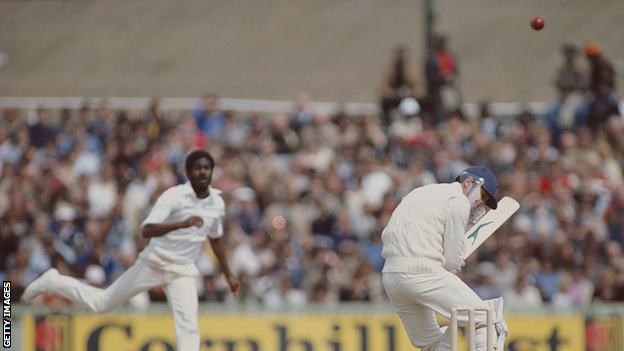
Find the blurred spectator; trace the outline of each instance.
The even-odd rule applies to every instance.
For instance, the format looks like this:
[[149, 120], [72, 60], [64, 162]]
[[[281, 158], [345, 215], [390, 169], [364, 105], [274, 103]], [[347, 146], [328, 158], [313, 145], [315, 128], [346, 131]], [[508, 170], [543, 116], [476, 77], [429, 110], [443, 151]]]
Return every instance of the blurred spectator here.
[[605, 186], [610, 189], [615, 189], [624, 184], [624, 176], [622, 167], [616, 159], [612, 148], [605, 138], [600, 138], [594, 142], [594, 148], [599, 159], [599, 164], [598, 166], [601, 177], [604, 177], [606, 182]]
[[389, 174], [380, 167], [379, 160], [373, 157], [362, 160], [368, 173], [362, 178], [361, 187], [365, 201], [373, 210], [377, 210], [381, 207], [383, 199], [386, 194], [393, 186], [393, 181]]
[[557, 309], [568, 310], [575, 305], [574, 297], [571, 292], [572, 279], [569, 273], [565, 272], [561, 277], [559, 289], [553, 294], [552, 299], [552, 306]]
[[303, 159], [307, 168], [312, 170], [317, 173], [324, 174], [328, 172], [336, 156], [334, 150], [327, 145], [320, 144], [318, 140], [311, 138], [309, 139], [303, 140], [303, 148], [300, 154]]
[[301, 198], [299, 193], [293, 189], [286, 189], [283, 187], [276, 187], [275, 201], [266, 208], [263, 214], [263, 226], [267, 227], [276, 226], [285, 227], [283, 226], [288, 225], [295, 236], [302, 238], [309, 236], [311, 233], [311, 225], [310, 210], [309, 206], [300, 202]]
[[482, 133], [486, 136], [488, 140], [492, 141], [498, 136], [499, 132], [498, 130], [499, 126], [499, 122], [496, 116], [491, 113], [490, 103], [486, 101], [479, 102], [480, 112], [480, 126]]
[[147, 167], [149, 171], [153, 173], [157, 172], [166, 167], [166, 165], [170, 163], [167, 155], [163, 149], [161, 143], [157, 142], [150, 142], [148, 145], [147, 151], [141, 159], [141, 164]]
[[310, 96], [304, 93], [300, 93], [295, 97], [294, 106], [294, 112], [290, 116], [290, 123], [293, 129], [296, 133], [300, 132], [301, 128], [312, 123], [314, 116], [310, 103], [311, 99]]
[[0, 129], [5, 129], [10, 136], [14, 135], [17, 131], [20, 125], [20, 121], [18, 118], [18, 113], [16, 109], [5, 109], [2, 114], [2, 119], [0, 119]]
[[624, 186], [620, 186], [615, 188], [614, 193], [615, 194], [614, 199], [606, 215], [609, 231], [609, 239], [615, 241], [624, 246], [624, 216], [621, 216], [621, 213], [624, 209]]
[[18, 147], [14, 143], [9, 134], [7, 128], [3, 127], [0, 127], [0, 162], [4, 164], [10, 165], [16, 163], [21, 157], [21, 152]]
[[549, 109], [546, 113], [546, 119], [555, 141], [558, 141], [560, 135], [563, 130], [570, 129], [576, 126], [576, 122], [579, 109], [585, 101], [584, 95], [588, 88], [588, 74], [586, 70], [578, 60], [578, 48], [573, 44], [569, 44], [562, 45], [562, 52], [564, 60], [555, 77], [555, 84], [558, 94], [556, 102], [552, 103]]
[[199, 301], [204, 302], [223, 302], [227, 293], [228, 292], [218, 289], [215, 282], [215, 278], [211, 275], [205, 275], [203, 278], [203, 291], [199, 297]]
[[443, 35], [437, 35], [432, 39], [431, 50], [428, 54], [425, 64], [425, 72], [427, 83], [427, 103], [428, 121], [435, 125], [445, 121], [448, 113], [455, 112], [460, 112], [461, 103], [461, 96], [457, 82], [458, 70], [458, 66], [455, 57], [449, 50], [447, 43], [448, 39]]
[[588, 60], [590, 65], [590, 77], [589, 86], [590, 92], [595, 94], [600, 88], [602, 86], [606, 87], [608, 94], [614, 94], [615, 86], [615, 72], [612, 64], [609, 59], [604, 56], [602, 46], [596, 42], [590, 42], [585, 44], [583, 48], [585, 56]]
[[270, 308], [287, 307], [299, 307], [304, 306], [307, 302], [307, 297], [305, 292], [294, 287], [291, 277], [284, 275], [279, 278], [275, 285], [264, 294], [262, 298], [264, 304]]
[[506, 305], [513, 309], [520, 310], [539, 309], [543, 304], [539, 289], [533, 285], [528, 283], [526, 277], [518, 277], [516, 282], [514, 288], [506, 290], [503, 294], [503, 297]]
[[338, 213], [336, 220], [331, 229], [331, 235], [333, 239], [334, 246], [340, 245], [342, 241], [346, 241], [359, 242], [359, 237], [355, 233], [353, 229], [353, 222], [350, 213], [347, 211], [343, 210]]
[[226, 120], [226, 125], [223, 131], [223, 146], [231, 148], [238, 150], [242, 149], [246, 146], [249, 136], [251, 132], [251, 127], [244, 121], [239, 118], [236, 113], [230, 112], [224, 113]]
[[206, 134], [210, 143], [219, 143], [222, 137], [221, 133], [225, 129], [226, 123], [226, 119], [225, 117], [218, 108], [219, 97], [214, 94], [207, 94], [202, 97], [202, 101], [196, 104], [192, 109], [192, 113], [196, 121], [197, 127], [199, 130]]
[[[87, 124], [88, 132], [94, 135], [99, 138], [100, 142], [105, 145], [108, 139], [108, 137], [114, 126], [116, 122], [112, 111], [107, 100], [103, 100], [100, 104], [93, 119]], [[86, 124], [89, 121], [85, 121]]]
[[492, 283], [494, 287], [496, 287], [499, 292], [503, 292], [513, 288], [518, 276], [518, 270], [517, 266], [512, 259], [513, 257], [511, 251], [507, 248], [502, 248], [497, 252], [493, 269], [493, 276]]
[[434, 173], [428, 169], [425, 159], [422, 155], [416, 154], [411, 156], [407, 163], [407, 178], [404, 184], [401, 184], [397, 190], [401, 198], [406, 195], [412, 190], [418, 187], [429, 184], [437, 183], [437, 179]]
[[173, 133], [171, 142], [178, 143], [183, 150], [205, 149], [208, 144], [208, 137], [198, 126], [194, 117], [190, 114], [183, 114], [181, 122], [174, 134]]
[[359, 137], [354, 144], [357, 146], [367, 146], [373, 148], [375, 152], [381, 152], [387, 148], [389, 142], [386, 135], [383, 130], [378, 117], [373, 115], [360, 115], [356, 117], [356, 130]]
[[381, 84], [381, 118], [384, 126], [388, 126], [392, 121], [392, 114], [404, 98], [411, 97], [418, 99], [422, 98], [423, 93], [422, 88], [422, 80], [417, 71], [410, 62], [408, 48], [404, 45], [397, 45], [393, 52], [392, 61], [383, 72]]
[[314, 264], [309, 270], [303, 283], [303, 286], [306, 291], [311, 291], [316, 287], [320, 285], [325, 287], [324, 296], [325, 294], [325, 300], [330, 303], [339, 301], [339, 293], [340, 287], [344, 285], [348, 280], [348, 278], [344, 273], [343, 262], [340, 261], [335, 252], [327, 250], [321, 250], [316, 257]]
[[374, 272], [381, 272], [381, 270], [385, 261], [381, 254], [381, 250], [383, 246], [381, 242], [381, 230], [376, 230], [370, 233], [369, 239], [361, 240], [360, 242], [362, 254], [373, 266]]
[[493, 282], [496, 278], [496, 269], [493, 263], [489, 262], [481, 262], [478, 267], [478, 276], [476, 284], [471, 285], [471, 287], [476, 294], [483, 300], [487, 300], [497, 298], [501, 296], [501, 291], [497, 287], [493, 285]]
[[332, 236], [332, 232], [337, 223], [337, 218], [333, 212], [331, 212], [327, 205], [322, 201], [318, 201], [317, 206], [319, 211], [317, 217], [312, 220], [311, 227], [312, 234], [314, 235], [317, 246], [332, 249], [334, 248], [334, 239]]
[[325, 305], [328, 304], [337, 302], [335, 301], [331, 301], [328, 297], [328, 291], [327, 286], [323, 283], [319, 283], [313, 287], [312, 290], [312, 296], [310, 297], [310, 301], [316, 303]]
[[316, 113], [309, 124], [301, 128], [300, 133], [302, 140], [313, 140], [317, 143], [328, 146], [335, 150], [340, 142], [339, 138], [340, 132], [338, 126], [331, 122], [329, 115], [322, 113]]
[[574, 303], [578, 306], [586, 306], [591, 303], [594, 292], [594, 285], [591, 280], [584, 276], [582, 266], [575, 266], [572, 270], [571, 277], [571, 281], [569, 289], [570, 294]]
[[30, 145], [36, 148], [41, 148], [48, 144], [49, 142], [53, 142], [56, 136], [57, 132], [54, 127], [53, 128], [49, 122], [49, 118], [50, 110], [43, 108], [37, 108], [36, 115], [34, 123], [29, 126], [29, 135]]
[[83, 247], [85, 239], [84, 235], [75, 224], [74, 221], [76, 218], [76, 211], [70, 203], [64, 202], [57, 206], [53, 216], [52, 229], [55, 235], [63, 241], [67, 245], [75, 249], [79, 250]]
[[13, 258], [18, 249], [18, 246], [20, 242], [20, 238], [12, 231], [8, 223], [3, 219], [0, 223], [0, 272], [7, 272], [9, 263], [9, 258]]
[[612, 148], [618, 163], [622, 164], [624, 161], [624, 139], [621, 138], [621, 135], [624, 134], [624, 119], [620, 116], [611, 116], [606, 123], [606, 127], [604, 131], [604, 136], [606, 140]]
[[75, 154], [71, 157], [73, 160], [72, 177], [75, 179], [83, 175], [84, 175], [90, 178], [98, 177], [102, 161], [99, 154], [93, 151], [89, 151], [87, 148], [87, 141], [83, 139], [79, 139], [76, 144], [75, 149], [71, 152]]
[[[588, 87], [588, 77], [586, 69], [581, 64], [578, 60], [578, 48], [573, 44], [567, 43], [562, 46], [562, 52], [564, 61], [556, 75], [555, 84], [561, 100], [565, 106], [566, 105], [566, 101], [570, 96], [572, 94], [584, 93]], [[563, 125], [567, 127], [571, 126], [573, 115], [562, 118]], [[575, 110], [573, 107], [572, 112]]]
[[143, 120], [136, 120], [133, 125], [132, 136], [133, 134], [132, 141], [133, 146], [136, 151], [137, 155], [140, 157], [144, 156], [149, 150], [150, 142], [147, 132], [147, 123]]
[[160, 141], [163, 136], [167, 134], [168, 128], [168, 124], [166, 116], [164, 111], [161, 106], [159, 98], [153, 98], [150, 102], [147, 112], [144, 118], [147, 124], [147, 134], [150, 140], [158, 140]]
[[38, 240], [35, 243], [34, 249], [30, 253], [30, 258], [28, 262], [27, 275], [28, 283], [34, 279], [49, 268], [52, 267], [52, 258], [56, 252], [53, 239], [51, 233], [47, 232], [46, 223], [44, 219], [41, 219], [38, 226], [34, 226], [35, 235]]
[[621, 290], [617, 285], [617, 272], [612, 268], [605, 268], [599, 274], [597, 283], [594, 290], [593, 299], [595, 301], [597, 300], [606, 302], [611, 301], [622, 301], [624, 297], [622, 294]]
[[604, 56], [602, 46], [596, 42], [590, 42], [583, 47], [584, 53], [590, 64], [590, 79], [589, 84], [590, 98], [588, 111], [584, 122], [595, 131], [603, 128], [606, 121], [611, 115], [619, 115], [618, 103], [615, 88], [615, 72], [612, 64], [609, 59]]
[[545, 302], [550, 302], [555, 292], [559, 290], [559, 288], [561, 281], [561, 272], [554, 270], [553, 264], [550, 259], [545, 259], [542, 263], [542, 267], [540, 271], [536, 272], [533, 276], [535, 280], [537, 286], [540, 290], [542, 298]]
[[112, 164], [107, 163], [102, 166], [101, 179], [96, 179], [90, 182], [87, 192], [87, 196], [90, 209], [89, 216], [96, 219], [105, 218], [110, 215], [118, 199], [118, 190], [117, 183], [114, 176], [114, 168]]
[[338, 128], [339, 135], [338, 137], [339, 141], [339, 145], [338, 149], [342, 148], [343, 151], [353, 151], [350, 148], [354, 147], [358, 142], [360, 135], [358, 128], [354, 122], [354, 118], [341, 113], [335, 118], [335, 122]]
[[234, 221], [236, 221], [246, 234], [250, 235], [259, 228], [262, 220], [260, 211], [256, 199], [256, 194], [254, 190], [248, 187], [243, 187], [236, 189], [233, 193], [233, 198], [230, 204], [229, 214]]
[[613, 92], [609, 88], [606, 82], [601, 82], [592, 93], [589, 103], [587, 114], [585, 118], [585, 125], [589, 126], [594, 132], [599, 131], [603, 131], [607, 120], [612, 116], [619, 115], [619, 110], [618, 101]]
[[367, 301], [375, 304], [379, 304], [386, 301], [384, 295], [381, 274], [373, 270], [373, 267], [371, 263], [367, 261], [360, 261], [353, 276], [350, 280], [349, 284], [340, 290], [340, 301]]
[[126, 216], [134, 222], [136, 226], [137, 226], [147, 214], [146, 211], [151, 202], [158, 185], [158, 181], [152, 172], [145, 166], [141, 164], [138, 167], [136, 171], [136, 177], [127, 186], [123, 200], [124, 214]]
[[290, 120], [286, 114], [277, 114], [273, 116], [271, 125], [269, 129], [265, 131], [267, 137], [271, 139], [275, 144], [275, 150], [271, 153], [284, 154], [291, 154], [298, 150], [300, 142], [299, 137], [295, 131], [290, 128]]

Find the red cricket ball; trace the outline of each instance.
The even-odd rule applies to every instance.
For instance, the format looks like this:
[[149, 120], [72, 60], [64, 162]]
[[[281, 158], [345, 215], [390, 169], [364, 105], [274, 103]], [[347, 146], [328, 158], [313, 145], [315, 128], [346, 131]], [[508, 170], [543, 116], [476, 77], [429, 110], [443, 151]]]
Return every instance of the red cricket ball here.
[[531, 21], [531, 27], [535, 30], [540, 30], [544, 27], [545, 23], [543, 18], [539, 16], [535, 16]]

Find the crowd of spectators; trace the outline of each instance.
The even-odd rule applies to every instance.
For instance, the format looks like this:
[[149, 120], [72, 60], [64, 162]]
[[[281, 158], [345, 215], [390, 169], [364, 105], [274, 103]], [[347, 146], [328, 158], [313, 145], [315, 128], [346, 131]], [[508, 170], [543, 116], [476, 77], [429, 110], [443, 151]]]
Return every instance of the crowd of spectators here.
[[[50, 266], [97, 286], [106, 286], [131, 265], [147, 242], [139, 235], [141, 223], [161, 191], [185, 180], [183, 162], [187, 153], [195, 149], [207, 149], [217, 161], [212, 186], [222, 190], [227, 206], [225, 225], [231, 267], [242, 283], [241, 295], [231, 301], [208, 244], [196, 262], [203, 276], [197, 279], [201, 301], [216, 301], [273, 307], [296, 307], [315, 302], [333, 304], [345, 301], [365, 301], [375, 304], [388, 303], [381, 282], [381, 233], [395, 207], [411, 189], [433, 182], [450, 182], [468, 165], [485, 165], [497, 175], [499, 183], [497, 197], [510, 196], [522, 203], [519, 211], [468, 260], [460, 275], [483, 298], [505, 297], [507, 307], [537, 308], [546, 302], [562, 308], [583, 307], [595, 301], [624, 301], [624, 125], [621, 116], [611, 115], [598, 125], [563, 121], [554, 129], [547, 116], [537, 116], [527, 109], [514, 118], [502, 119], [492, 114], [486, 102], [476, 116], [452, 112], [437, 126], [415, 115], [394, 114], [386, 126], [378, 115], [328, 115], [312, 111], [308, 95], [298, 95], [292, 114], [246, 115], [220, 110], [217, 95], [205, 95], [195, 107], [183, 112], [164, 111], [157, 100], [145, 111], [112, 110], [105, 101], [97, 109], [86, 106], [78, 110], [3, 110], [0, 130], [0, 276], [13, 282], [14, 295]], [[161, 289], [154, 289], [130, 302], [137, 307], [165, 299]], [[37, 301], [62, 307], [70, 302], [46, 296]]]

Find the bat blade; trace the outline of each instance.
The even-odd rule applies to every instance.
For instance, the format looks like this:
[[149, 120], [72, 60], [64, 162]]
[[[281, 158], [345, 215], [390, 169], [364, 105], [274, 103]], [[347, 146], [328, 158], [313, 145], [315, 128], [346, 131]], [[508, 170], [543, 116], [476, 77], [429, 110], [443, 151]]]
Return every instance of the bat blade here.
[[464, 259], [466, 259], [471, 254], [482, 244], [504, 223], [521, 207], [517, 201], [509, 197], [503, 197], [498, 203], [497, 209], [488, 211], [479, 221], [469, 228], [464, 237], [465, 248]]

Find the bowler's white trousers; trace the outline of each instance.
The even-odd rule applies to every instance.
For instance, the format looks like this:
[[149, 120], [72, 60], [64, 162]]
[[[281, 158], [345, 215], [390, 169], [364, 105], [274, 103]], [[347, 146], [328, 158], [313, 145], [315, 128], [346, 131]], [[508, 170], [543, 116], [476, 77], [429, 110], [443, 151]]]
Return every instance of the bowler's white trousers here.
[[[463, 308], [472, 307], [487, 308], [488, 304], [481, 299], [475, 292], [455, 275], [447, 271], [443, 271], [435, 273], [422, 274], [400, 273], [383, 273], [383, 284], [390, 301], [396, 309], [412, 345], [419, 348], [432, 345], [439, 341], [443, 334], [436, 320], [435, 312], [450, 320], [452, 308]], [[477, 311], [476, 317], [477, 331], [475, 338], [477, 346], [485, 344], [485, 334], [486, 316], [485, 312]], [[469, 323], [467, 314], [458, 314], [458, 325], [466, 327]], [[501, 320], [494, 320], [495, 324]]]
[[107, 312], [123, 304], [137, 294], [157, 286], [162, 286], [166, 294], [168, 303], [173, 314], [177, 351], [199, 351], [200, 338], [197, 315], [198, 311], [198, 300], [195, 277], [166, 271], [148, 263], [142, 258], [138, 258], [136, 262], [107, 288], [103, 289], [93, 287], [69, 276], [60, 275], [52, 280], [46, 288], [46, 293], [64, 297], [79, 304], [83, 304], [95, 312]]

